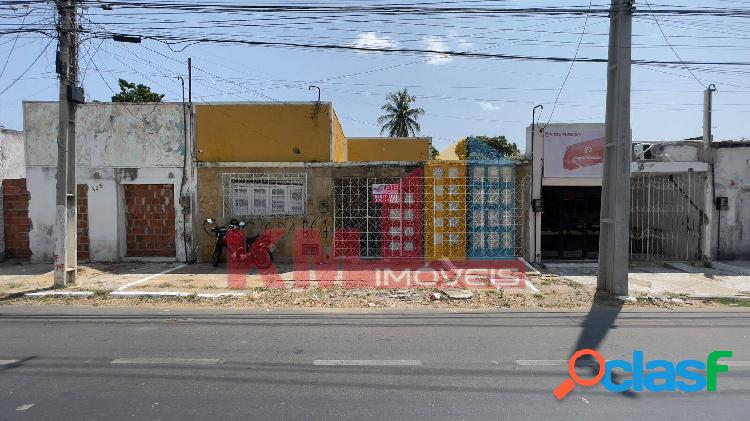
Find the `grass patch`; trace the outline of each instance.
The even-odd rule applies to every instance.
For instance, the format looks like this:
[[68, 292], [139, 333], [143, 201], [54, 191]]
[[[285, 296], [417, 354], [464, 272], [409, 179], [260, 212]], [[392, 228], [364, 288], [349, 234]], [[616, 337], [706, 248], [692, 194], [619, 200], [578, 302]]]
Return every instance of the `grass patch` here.
[[750, 300], [742, 299], [726, 298], [722, 298], [715, 301], [721, 304], [733, 306], [746, 307], [750, 308]]

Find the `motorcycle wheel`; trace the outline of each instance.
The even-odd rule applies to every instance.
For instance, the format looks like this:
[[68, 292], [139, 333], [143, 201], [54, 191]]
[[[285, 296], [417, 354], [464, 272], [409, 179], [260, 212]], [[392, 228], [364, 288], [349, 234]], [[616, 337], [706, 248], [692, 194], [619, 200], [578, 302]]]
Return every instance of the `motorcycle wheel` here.
[[222, 251], [222, 246], [218, 244], [216, 244], [213, 250], [211, 258], [211, 263], [214, 267], [218, 267], [219, 264], [221, 259]]
[[265, 269], [271, 266], [273, 262], [273, 258], [271, 253], [265, 250], [259, 250], [255, 255], [255, 264], [258, 269]]

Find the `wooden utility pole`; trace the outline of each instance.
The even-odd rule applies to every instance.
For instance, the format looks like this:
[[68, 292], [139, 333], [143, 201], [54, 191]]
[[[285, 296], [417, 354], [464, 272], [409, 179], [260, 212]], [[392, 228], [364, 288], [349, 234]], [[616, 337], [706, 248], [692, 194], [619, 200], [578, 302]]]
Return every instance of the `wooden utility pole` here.
[[54, 287], [59, 288], [75, 282], [77, 263], [76, 161], [75, 128], [76, 102], [83, 102], [83, 91], [77, 86], [78, 60], [78, 46], [77, 9], [75, 0], [57, 0], [56, 4], [59, 12], [59, 25], [58, 30], [59, 48], [57, 54], [56, 66], [60, 81], [59, 100], [58, 157], [56, 179], [56, 215], [54, 235]]
[[634, 0], [611, 0], [610, 21], [605, 128], [605, 151], [602, 184], [600, 238], [598, 261], [597, 289], [613, 296], [628, 296], [629, 235], [630, 205], [630, 171], [632, 148], [630, 120], [632, 17]]

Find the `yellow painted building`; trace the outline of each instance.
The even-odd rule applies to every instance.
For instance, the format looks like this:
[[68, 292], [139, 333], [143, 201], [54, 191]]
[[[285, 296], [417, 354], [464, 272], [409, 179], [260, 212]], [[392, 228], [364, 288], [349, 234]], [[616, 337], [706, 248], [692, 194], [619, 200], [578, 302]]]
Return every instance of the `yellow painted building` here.
[[333, 144], [344, 142], [344, 136], [331, 103], [320, 102], [292, 103], [224, 103], [195, 105], [196, 159], [203, 162], [325, 162], [333, 160]]
[[346, 138], [346, 154], [338, 154], [340, 161], [353, 162], [396, 161], [428, 161], [430, 157], [431, 138], [427, 137], [411, 138], [394, 138], [374, 137], [359, 137], [355, 138]]

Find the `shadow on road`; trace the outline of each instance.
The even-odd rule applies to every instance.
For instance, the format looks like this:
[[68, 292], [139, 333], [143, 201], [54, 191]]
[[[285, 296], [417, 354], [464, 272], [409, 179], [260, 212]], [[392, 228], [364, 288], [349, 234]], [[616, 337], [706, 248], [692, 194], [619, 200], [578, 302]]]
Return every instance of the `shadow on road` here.
[[[623, 307], [623, 302], [619, 300], [611, 300], [603, 298], [597, 293], [588, 313], [582, 323], [582, 330], [572, 351], [571, 355], [579, 350], [586, 349], [590, 349], [599, 351], [602, 344], [609, 331], [614, 328], [617, 319]], [[576, 360], [576, 367], [591, 369], [590, 377], [595, 377], [605, 367], [600, 367], [592, 356], [586, 355]], [[617, 384], [621, 383], [621, 376], [614, 372], [612, 374], [612, 381]], [[632, 398], [638, 397], [633, 391], [627, 391], [620, 394]]]

